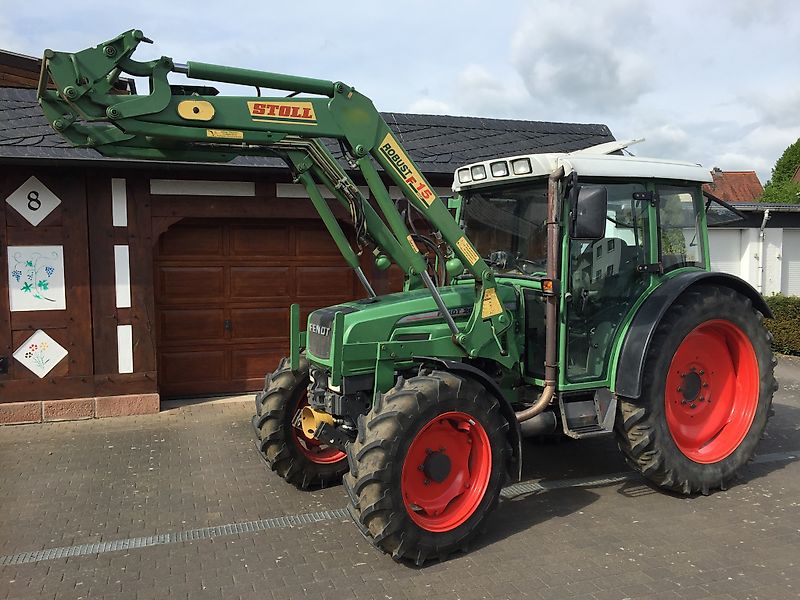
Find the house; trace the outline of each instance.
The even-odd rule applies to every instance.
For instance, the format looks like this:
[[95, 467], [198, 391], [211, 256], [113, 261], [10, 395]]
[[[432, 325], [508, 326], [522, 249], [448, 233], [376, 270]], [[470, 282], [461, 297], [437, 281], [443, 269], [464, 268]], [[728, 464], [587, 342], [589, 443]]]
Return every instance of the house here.
[[775, 294], [800, 295], [800, 206], [788, 204], [770, 204], [759, 202], [763, 192], [763, 188], [755, 171], [723, 171], [716, 167], [711, 171], [713, 182], [703, 185], [703, 195], [712, 200], [720, 200], [731, 205], [740, 215], [738, 221], [718, 223], [715, 218], [729, 211], [711, 209], [709, 216], [709, 240], [712, 268], [739, 276], [748, 281], [757, 290], [765, 295]]
[[718, 222], [723, 211], [712, 208], [709, 214], [709, 242], [712, 268], [739, 276], [746, 280], [763, 295], [780, 294], [800, 296], [800, 205], [750, 202], [732, 204], [740, 218], [732, 222]]
[[[301, 186], [294, 183], [281, 161], [265, 158], [239, 158], [227, 164], [194, 164], [108, 159], [89, 149], [74, 149], [50, 128], [34, 99], [39, 60], [0, 52], [0, 83], [0, 107], [0, 263], [9, 267], [0, 281], [0, 423], [23, 422], [157, 412], [161, 398], [232, 393], [257, 389], [288, 348], [288, 305], [298, 302], [304, 317], [311, 310], [361, 296], [360, 285], [343, 262]], [[578, 149], [614, 140], [607, 126], [388, 113], [384, 117], [436, 190], [448, 195], [454, 170], [461, 165], [494, 156]], [[377, 271], [365, 252], [363, 267], [379, 294], [398, 288], [397, 274]], [[335, 203], [333, 211], [345, 224], [349, 216]], [[390, 188], [393, 197], [400, 197], [398, 188]]]
[[723, 171], [716, 167], [711, 171], [713, 182], [703, 185], [703, 191], [705, 195], [730, 203], [750, 203], [758, 201], [763, 193], [763, 187], [755, 171]]

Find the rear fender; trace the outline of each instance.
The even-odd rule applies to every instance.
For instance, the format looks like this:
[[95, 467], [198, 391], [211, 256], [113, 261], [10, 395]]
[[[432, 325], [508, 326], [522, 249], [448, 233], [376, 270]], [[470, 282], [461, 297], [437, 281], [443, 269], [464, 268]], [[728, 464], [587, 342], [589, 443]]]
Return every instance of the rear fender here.
[[684, 273], [666, 281], [647, 298], [635, 315], [621, 347], [617, 364], [615, 394], [629, 398], [639, 398], [641, 394], [641, 384], [646, 356], [657, 327], [666, 311], [682, 293], [690, 287], [698, 284], [728, 287], [750, 299], [755, 309], [769, 318], [773, 315], [762, 296], [747, 282], [733, 275], [717, 272], [696, 271]]
[[508, 436], [513, 450], [512, 462], [515, 463], [517, 480], [521, 480], [522, 468], [522, 437], [520, 425], [516, 418], [514, 409], [505, 397], [494, 379], [483, 371], [471, 365], [462, 362], [433, 357], [414, 357], [415, 361], [427, 365], [434, 366], [439, 369], [452, 372], [477, 381], [481, 383], [487, 391], [497, 398], [501, 412], [509, 424]]

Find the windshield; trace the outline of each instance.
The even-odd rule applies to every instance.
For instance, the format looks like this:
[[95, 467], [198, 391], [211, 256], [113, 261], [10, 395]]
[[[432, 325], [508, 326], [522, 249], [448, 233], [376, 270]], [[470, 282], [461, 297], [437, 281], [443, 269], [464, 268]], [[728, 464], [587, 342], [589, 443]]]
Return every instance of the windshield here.
[[465, 195], [465, 202], [462, 214], [466, 231], [470, 239], [489, 266], [498, 273], [523, 275], [544, 274], [546, 261], [546, 231], [545, 224], [547, 208], [547, 181], [542, 181], [473, 191]]

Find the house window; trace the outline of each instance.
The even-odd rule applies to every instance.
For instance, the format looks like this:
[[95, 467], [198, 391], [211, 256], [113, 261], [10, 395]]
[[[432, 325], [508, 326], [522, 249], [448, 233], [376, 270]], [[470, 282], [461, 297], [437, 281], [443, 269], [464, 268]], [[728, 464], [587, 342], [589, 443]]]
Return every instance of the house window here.
[[612, 238], [607, 241], [607, 250], [610, 254], [614, 249], [615, 245], [615, 239]]
[[612, 265], [607, 266], [606, 275], [608, 277], [613, 275], [614, 273], [614, 266]]
[[601, 270], [597, 270], [595, 280], [598, 281], [600, 280], [602, 275], [602, 271]]
[[603, 249], [601, 245], [598, 245], [596, 249], [596, 255], [598, 258], [603, 256]]

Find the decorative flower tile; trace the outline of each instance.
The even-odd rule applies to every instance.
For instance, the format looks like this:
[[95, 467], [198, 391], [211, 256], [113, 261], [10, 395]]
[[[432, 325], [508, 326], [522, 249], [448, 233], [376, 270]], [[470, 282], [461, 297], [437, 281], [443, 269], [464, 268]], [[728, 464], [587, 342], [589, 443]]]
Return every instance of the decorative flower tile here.
[[8, 275], [10, 306], [11, 311], [62, 310], [66, 308], [66, 299], [63, 250], [63, 246], [8, 246]]
[[30, 337], [14, 352], [13, 357], [29, 369], [40, 378], [44, 377], [69, 353], [65, 349], [42, 330], [38, 330]]
[[6, 202], [10, 205], [35, 227], [54, 210], [62, 201], [35, 176], [32, 176], [6, 198]]

